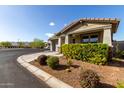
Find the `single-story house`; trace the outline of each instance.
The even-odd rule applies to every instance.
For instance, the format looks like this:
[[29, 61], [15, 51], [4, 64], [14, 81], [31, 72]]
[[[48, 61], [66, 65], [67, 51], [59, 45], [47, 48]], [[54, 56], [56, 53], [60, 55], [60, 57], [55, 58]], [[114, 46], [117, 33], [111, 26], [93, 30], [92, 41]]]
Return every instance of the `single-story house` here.
[[120, 21], [116, 18], [115, 19], [109, 18], [82, 18], [80, 19], [75, 21], [63, 28], [60, 32], [56, 33], [53, 37], [49, 38], [50, 46], [50, 50], [53, 51], [59, 51], [59, 47], [60, 48], [62, 44], [67, 44], [88, 43], [102, 43], [107, 44], [111, 47], [112, 47], [113, 35], [113, 34], [117, 32], [117, 29], [119, 25]]
[[[13, 45], [10, 47], [15, 48], [19, 48], [19, 42], [9, 42]], [[30, 42], [22, 42], [24, 47], [26, 48], [30, 47]]]

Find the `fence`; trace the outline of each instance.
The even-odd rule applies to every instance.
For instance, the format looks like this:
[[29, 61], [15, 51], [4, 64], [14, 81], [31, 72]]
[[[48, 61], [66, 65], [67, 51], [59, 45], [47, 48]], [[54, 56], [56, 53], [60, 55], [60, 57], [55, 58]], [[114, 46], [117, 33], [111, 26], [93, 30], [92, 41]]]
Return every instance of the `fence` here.
[[117, 46], [120, 51], [124, 51], [124, 41], [115, 41], [111, 44], [113, 44], [113, 56], [115, 54], [116, 48]]

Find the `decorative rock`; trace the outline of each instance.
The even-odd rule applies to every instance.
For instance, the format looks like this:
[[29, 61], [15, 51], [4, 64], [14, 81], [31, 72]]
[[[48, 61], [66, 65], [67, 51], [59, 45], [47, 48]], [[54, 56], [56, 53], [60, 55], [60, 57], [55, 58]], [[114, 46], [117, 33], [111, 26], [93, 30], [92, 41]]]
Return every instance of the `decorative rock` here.
[[71, 69], [67, 68], [66, 70], [67, 72], [71, 72]]

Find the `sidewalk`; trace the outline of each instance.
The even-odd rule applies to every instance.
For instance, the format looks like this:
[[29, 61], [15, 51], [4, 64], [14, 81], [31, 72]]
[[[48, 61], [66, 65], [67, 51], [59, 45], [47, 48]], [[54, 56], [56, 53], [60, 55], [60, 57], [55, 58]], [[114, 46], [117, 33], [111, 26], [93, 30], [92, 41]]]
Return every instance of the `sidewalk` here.
[[38, 78], [40, 79], [50, 86], [50, 87], [55, 88], [73, 88], [71, 86], [58, 79], [42, 70], [34, 66], [29, 63], [30, 62], [37, 58], [39, 55], [44, 55], [42, 54], [46, 55], [59, 56], [57, 57], [62, 56], [62, 54], [58, 54], [58, 52], [49, 52], [45, 51], [47, 52], [42, 52], [33, 54], [23, 55], [17, 58], [19, 59], [17, 59], [18, 63], [19, 63], [28, 70], [34, 75]]

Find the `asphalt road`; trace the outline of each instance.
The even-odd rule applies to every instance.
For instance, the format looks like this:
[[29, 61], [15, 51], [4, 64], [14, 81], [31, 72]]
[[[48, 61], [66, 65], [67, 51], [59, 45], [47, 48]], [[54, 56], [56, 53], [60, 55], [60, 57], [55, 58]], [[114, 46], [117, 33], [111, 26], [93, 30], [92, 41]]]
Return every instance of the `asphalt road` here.
[[46, 88], [50, 87], [43, 82], [44, 81], [39, 80], [28, 71], [24, 68], [18, 63], [17, 63], [16, 59], [18, 59], [16, 58], [24, 54], [28, 54], [33, 53], [41, 51], [37, 49], [0, 49], [0, 88]]

